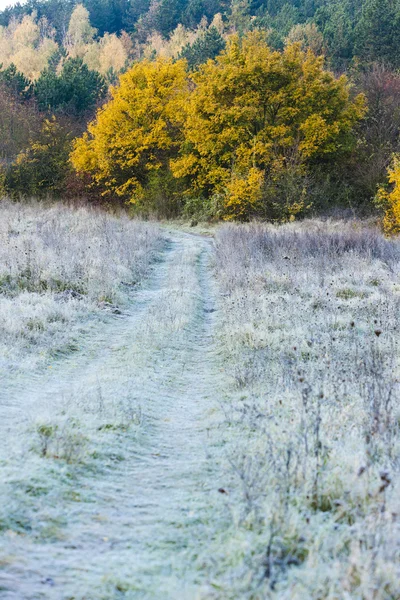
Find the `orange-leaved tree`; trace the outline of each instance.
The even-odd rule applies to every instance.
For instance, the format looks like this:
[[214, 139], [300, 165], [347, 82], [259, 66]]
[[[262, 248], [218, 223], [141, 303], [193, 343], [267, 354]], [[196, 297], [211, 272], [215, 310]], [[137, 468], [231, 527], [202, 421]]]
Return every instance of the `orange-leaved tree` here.
[[89, 174], [97, 184], [104, 188], [104, 193], [118, 196], [127, 201], [142, 206], [146, 204], [148, 195], [156, 194], [159, 187], [163, 188], [160, 194], [165, 192], [166, 183], [173, 179], [169, 173], [169, 159], [177, 155], [182, 141], [182, 99], [186, 96], [188, 84], [186, 70], [186, 61], [158, 60], [154, 62], [145, 60], [136, 64], [121, 77], [119, 86], [112, 88], [112, 99], [99, 111], [95, 120], [88, 126], [88, 132], [75, 142], [71, 158], [74, 167], [78, 173]]
[[172, 169], [175, 176], [184, 178], [190, 182], [190, 193], [207, 199], [218, 198], [223, 218], [247, 219], [252, 215], [265, 213], [266, 204], [273, 202], [278, 189], [285, 190], [278, 218], [285, 218], [300, 211], [307, 201], [301, 189], [297, 195], [288, 192], [289, 187], [281, 182], [296, 175], [300, 181], [306, 176], [308, 166], [317, 160], [331, 158], [351, 148], [353, 126], [365, 114], [365, 99], [361, 95], [351, 100], [349, 86], [345, 76], [338, 78], [324, 69], [323, 58], [302, 50], [300, 44], [289, 45], [281, 52], [270, 50], [262, 32], [253, 32], [242, 38], [232, 36], [226, 50], [214, 61], [208, 61], [193, 76], [194, 88], [187, 103], [184, 130], [185, 141], [182, 145], [180, 156], [172, 161]]

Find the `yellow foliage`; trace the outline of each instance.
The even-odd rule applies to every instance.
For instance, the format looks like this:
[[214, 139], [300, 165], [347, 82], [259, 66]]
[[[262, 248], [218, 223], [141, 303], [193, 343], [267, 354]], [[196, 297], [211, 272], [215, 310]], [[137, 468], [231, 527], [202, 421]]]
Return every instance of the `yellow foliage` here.
[[379, 188], [377, 199], [377, 203], [383, 208], [385, 212], [383, 220], [383, 225], [385, 233], [389, 235], [396, 235], [400, 233], [400, 156], [395, 154], [392, 165], [388, 170], [388, 180], [391, 187], [390, 191], [383, 186]]
[[[348, 135], [356, 122], [365, 113], [365, 101], [363, 96], [350, 100], [348, 83], [345, 77], [337, 79], [324, 69], [322, 57], [317, 57], [310, 51], [303, 51], [300, 44], [288, 45], [283, 52], [270, 50], [261, 32], [253, 32], [241, 39], [237, 36], [232, 37], [225, 52], [214, 61], [209, 61], [192, 77], [195, 86], [187, 106], [184, 130], [186, 142], [179, 158], [172, 163], [174, 175], [190, 179], [193, 193], [228, 193], [226, 199], [227, 217], [235, 216], [240, 195], [237, 180], [243, 190], [243, 206], [239, 211], [242, 217], [251, 212], [254, 198], [243, 181], [257, 170], [267, 180], [273, 176], [280, 159], [295, 150], [303, 162], [337, 152], [349, 145]], [[237, 207], [231, 215], [232, 206]], [[230, 198], [233, 188], [236, 192]], [[253, 189], [253, 182], [248, 186]]]
[[245, 177], [233, 176], [227, 185], [227, 200], [225, 206], [225, 220], [238, 219], [246, 218], [249, 208], [255, 210], [258, 203], [261, 199], [262, 195], [263, 173], [255, 168], [251, 168]]
[[[281, 52], [271, 50], [265, 40], [265, 33], [253, 32], [243, 37], [231, 36], [226, 50], [215, 60], [210, 60], [189, 76], [185, 62], [162, 58], [154, 62], [147, 60], [137, 64], [121, 78], [120, 86], [112, 91], [112, 100], [98, 113], [96, 121], [89, 126], [88, 133], [76, 142], [71, 160], [78, 171], [88, 173], [109, 192], [136, 202], [145, 201], [145, 190], [151, 180], [154, 185], [156, 171], [171, 174], [183, 184], [189, 199], [202, 198], [209, 208], [218, 203], [218, 214], [227, 219], [245, 219], [259, 213], [273, 220], [293, 218], [308, 206], [306, 177], [310, 163], [350, 149], [353, 143], [352, 130], [355, 124], [365, 113], [365, 100], [362, 94], [352, 101], [346, 77], [337, 78], [324, 68], [323, 58], [302, 49], [300, 42], [289, 45]], [[177, 28], [172, 41], [177, 49], [186, 35], [184, 28]]]
[[54, 39], [55, 32], [49, 25], [46, 19], [37, 20], [37, 15], [34, 11], [31, 15], [26, 15], [19, 21], [12, 21], [8, 27], [0, 27], [0, 64], [7, 68], [12, 63], [27, 77], [34, 81], [47, 66], [50, 58], [57, 50], [58, 46]]
[[98, 112], [96, 120], [89, 125], [88, 132], [81, 138], [76, 141], [71, 158], [74, 167], [78, 172], [90, 174], [98, 184], [102, 185], [108, 193], [113, 193], [134, 203], [140, 203], [143, 198], [143, 190], [151, 173], [156, 170], [168, 167], [169, 157], [176, 153], [181, 141], [179, 124], [180, 120], [182, 101], [187, 89], [186, 62], [160, 59], [156, 62], [144, 61], [136, 64], [121, 77], [119, 86], [112, 89], [112, 100]]

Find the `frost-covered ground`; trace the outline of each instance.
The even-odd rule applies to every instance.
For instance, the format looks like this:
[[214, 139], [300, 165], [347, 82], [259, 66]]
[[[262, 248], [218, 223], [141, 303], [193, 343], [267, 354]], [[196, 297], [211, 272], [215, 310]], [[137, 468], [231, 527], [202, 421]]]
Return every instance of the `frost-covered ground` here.
[[226, 502], [232, 514], [231, 526], [214, 545], [216, 592], [211, 597], [241, 599], [273, 598], [281, 600], [394, 599], [400, 598], [400, 406], [399, 402], [400, 242], [386, 240], [378, 233], [355, 224], [310, 222], [278, 228], [258, 226], [225, 226], [217, 234], [217, 270], [222, 292], [221, 305], [220, 342], [231, 383], [226, 391], [224, 436], [227, 451]]
[[127, 303], [133, 286], [141, 281], [148, 271], [157, 251], [161, 249], [163, 242], [159, 229], [153, 225], [133, 221], [122, 217], [116, 218], [97, 211], [83, 209], [71, 209], [61, 204], [46, 208], [39, 204], [10, 203], [2, 199], [0, 206], [0, 375], [11, 368], [31, 368], [50, 359], [56, 355], [75, 351], [80, 327], [91, 327], [91, 317], [98, 318], [112, 310], [115, 303], [122, 308]]
[[[107, 300], [123, 308], [122, 314], [92, 315], [91, 326], [73, 330], [75, 350], [47, 357], [47, 363], [31, 361], [26, 369], [5, 371], [0, 392], [0, 597], [9, 600], [48, 598], [86, 600], [194, 598], [209, 587], [201, 570], [214, 529], [215, 506], [220, 504], [217, 461], [218, 448], [211, 458], [209, 440], [218, 420], [218, 401], [224, 381], [213, 340], [216, 292], [211, 269], [212, 243], [202, 238], [176, 232], [164, 241], [164, 247], [144, 284], [121, 303], [117, 282], [128, 277], [122, 256], [101, 254], [111, 283], [107, 290]], [[140, 236], [148, 230], [153, 249], [158, 239], [151, 227], [111, 220], [110, 244], [116, 248], [129, 242], [129, 227]], [[103, 300], [94, 289], [88, 309]], [[87, 239], [81, 243], [91, 246], [93, 233], [85, 229]], [[81, 220], [69, 215], [77, 227]], [[44, 336], [37, 343], [44, 346]]]
[[323, 223], [314, 221], [280, 227], [226, 225], [217, 230], [215, 240], [185, 231], [163, 228], [85, 210], [0, 204], [0, 597], [6, 600], [194, 600], [198, 599], [257, 600], [398, 600], [400, 573], [400, 441], [399, 366], [400, 244], [356, 223]]

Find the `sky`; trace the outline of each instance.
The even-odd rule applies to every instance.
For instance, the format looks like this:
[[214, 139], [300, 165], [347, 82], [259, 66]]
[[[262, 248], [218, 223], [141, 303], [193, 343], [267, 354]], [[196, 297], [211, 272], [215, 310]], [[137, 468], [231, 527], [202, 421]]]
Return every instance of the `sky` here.
[[8, 7], [9, 6], [16, 4], [18, 2], [15, 0], [16, 1], [10, 0], [0, 0], [0, 10], [2, 10]]

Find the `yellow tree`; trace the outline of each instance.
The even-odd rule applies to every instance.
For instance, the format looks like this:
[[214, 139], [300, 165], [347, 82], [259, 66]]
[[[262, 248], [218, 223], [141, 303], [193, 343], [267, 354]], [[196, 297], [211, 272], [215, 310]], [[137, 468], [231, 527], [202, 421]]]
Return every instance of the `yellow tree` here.
[[38, 78], [40, 74], [48, 65], [49, 60], [53, 54], [57, 51], [58, 46], [54, 39], [55, 32], [49, 25], [46, 19], [37, 20], [37, 15], [35, 11], [30, 15], [26, 15], [19, 21], [12, 20], [8, 27], [0, 27], [0, 63], [7, 67], [13, 64], [26, 76], [33, 80]]
[[[348, 83], [345, 77], [336, 78], [324, 69], [323, 59], [301, 49], [300, 44], [289, 45], [283, 52], [272, 51], [268, 46], [262, 33], [256, 31], [240, 39], [237, 35], [231, 38], [225, 51], [214, 61], [209, 61], [192, 77], [195, 86], [187, 105], [184, 131], [185, 139], [180, 156], [171, 164], [174, 175], [190, 181], [190, 191], [192, 195], [223, 198], [223, 217], [228, 218], [247, 218], [256, 212], [263, 203], [265, 185], [277, 182], [289, 165], [295, 164], [299, 173], [306, 172], [307, 164], [322, 157], [330, 157], [350, 146], [352, 127], [365, 113], [365, 101], [362, 95], [351, 101]], [[285, 207], [285, 215], [300, 211], [303, 200], [291, 201], [291, 206]]]
[[119, 86], [112, 89], [112, 100], [98, 112], [96, 120], [89, 125], [88, 132], [76, 142], [71, 158], [73, 165], [78, 172], [90, 174], [96, 183], [102, 186], [106, 193], [111, 193], [140, 206], [145, 199], [149, 183], [155, 177], [168, 177], [170, 156], [176, 156], [181, 143], [181, 112], [182, 98], [187, 92], [186, 62], [160, 59], [156, 62], [144, 61], [136, 64], [121, 77]]
[[396, 155], [393, 158], [392, 166], [388, 169], [388, 179], [390, 186], [390, 190], [384, 186], [380, 186], [377, 197], [377, 204], [384, 209], [383, 227], [386, 234], [391, 235], [396, 235], [400, 234], [400, 156]]

